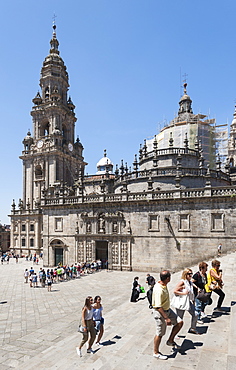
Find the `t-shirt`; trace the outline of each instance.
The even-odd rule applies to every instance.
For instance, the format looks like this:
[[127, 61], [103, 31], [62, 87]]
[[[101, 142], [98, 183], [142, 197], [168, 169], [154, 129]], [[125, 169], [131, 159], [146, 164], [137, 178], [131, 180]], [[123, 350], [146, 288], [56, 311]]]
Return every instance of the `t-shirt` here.
[[155, 284], [155, 285], [153, 289], [152, 301], [152, 305], [154, 308], [158, 308], [162, 307], [164, 310], [168, 310], [170, 307], [170, 303], [169, 294], [167, 286], [165, 286], [159, 283]]
[[[207, 277], [205, 273], [205, 276], [203, 276], [199, 273], [201, 272], [198, 272], [194, 274], [192, 278], [193, 278], [194, 282], [195, 285], [202, 290], [204, 289], [205, 285], [207, 282]], [[198, 294], [198, 291], [195, 287], [193, 288], [195, 296]]]

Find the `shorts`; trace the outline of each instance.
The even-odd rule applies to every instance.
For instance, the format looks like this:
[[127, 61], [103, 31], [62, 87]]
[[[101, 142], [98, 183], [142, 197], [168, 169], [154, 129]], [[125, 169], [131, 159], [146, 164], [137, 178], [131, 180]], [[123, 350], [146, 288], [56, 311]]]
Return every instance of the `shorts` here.
[[99, 319], [101, 320], [96, 320], [95, 323], [95, 325], [96, 323], [95, 328], [98, 333], [100, 330], [101, 323], [103, 326], [104, 322], [104, 318]]
[[[160, 312], [154, 309], [153, 315], [156, 322], [156, 335], [161, 337], [165, 335], [166, 331], [166, 326], [167, 328], [166, 322]], [[182, 319], [171, 309], [167, 310], [165, 310], [165, 312], [168, 317], [171, 321], [171, 324], [174, 326], [178, 323], [182, 321]]]

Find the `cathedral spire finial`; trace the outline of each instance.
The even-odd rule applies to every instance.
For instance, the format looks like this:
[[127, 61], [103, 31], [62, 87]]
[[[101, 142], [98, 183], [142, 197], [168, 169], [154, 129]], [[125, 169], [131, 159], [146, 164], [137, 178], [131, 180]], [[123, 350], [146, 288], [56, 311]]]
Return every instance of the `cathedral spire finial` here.
[[58, 48], [59, 44], [59, 43], [56, 36], [56, 25], [55, 20], [56, 16], [54, 13], [53, 20], [53, 24], [52, 29], [53, 27], [53, 33], [52, 38], [50, 42], [51, 47], [50, 52], [50, 54], [56, 53], [54, 54], [59, 54]]
[[56, 38], [56, 21], [55, 23], [56, 16], [54, 12], [53, 21], [53, 27], [52, 25], [53, 31], [53, 38]]
[[184, 88], [184, 94], [187, 94], [187, 82], [185, 82], [183, 86]]

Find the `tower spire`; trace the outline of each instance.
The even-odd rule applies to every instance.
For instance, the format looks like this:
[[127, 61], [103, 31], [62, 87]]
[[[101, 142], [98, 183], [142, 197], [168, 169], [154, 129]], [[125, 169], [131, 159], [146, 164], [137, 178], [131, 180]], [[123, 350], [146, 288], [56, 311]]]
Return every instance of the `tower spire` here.
[[56, 25], [55, 20], [56, 16], [54, 13], [53, 22], [53, 27], [52, 25], [53, 31], [52, 38], [50, 42], [51, 47], [50, 52], [50, 54], [58, 54], [59, 56], [59, 52], [58, 49], [59, 43], [56, 36]]

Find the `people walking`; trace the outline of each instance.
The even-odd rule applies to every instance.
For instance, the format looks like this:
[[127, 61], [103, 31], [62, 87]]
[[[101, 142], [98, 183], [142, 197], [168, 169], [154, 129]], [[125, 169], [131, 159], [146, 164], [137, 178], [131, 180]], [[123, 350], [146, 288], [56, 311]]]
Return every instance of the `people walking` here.
[[214, 310], [222, 311], [221, 307], [224, 299], [225, 298], [225, 294], [222, 289], [223, 285], [222, 275], [222, 271], [220, 268], [220, 261], [216, 260], [212, 260], [212, 267], [209, 271], [207, 277], [207, 283], [205, 287], [207, 292], [212, 293], [212, 291], [216, 293], [219, 297], [218, 299], [217, 306]]
[[100, 296], [96, 296], [94, 299], [93, 310], [93, 318], [95, 322], [95, 328], [97, 332], [97, 339], [95, 344], [99, 346], [102, 344], [100, 342], [104, 332], [104, 317], [103, 319], [102, 314], [103, 308], [101, 302], [101, 298]]
[[198, 334], [200, 333], [196, 330], [196, 326], [198, 317], [197, 313], [195, 309], [194, 298], [193, 285], [191, 281], [193, 274], [191, 269], [187, 268], [183, 271], [182, 276], [182, 278], [178, 284], [177, 285], [174, 291], [174, 296], [171, 302], [172, 306], [176, 309], [177, 316], [178, 315], [182, 320], [185, 312], [187, 310], [192, 317], [191, 320], [191, 326], [189, 330], [190, 333], [194, 334]]
[[171, 273], [167, 270], [165, 270], [160, 273], [160, 282], [156, 283], [153, 289], [152, 303], [154, 316], [153, 316], [156, 322], [156, 334], [154, 338], [154, 351], [153, 356], [161, 360], [166, 360], [169, 358], [161, 353], [160, 354], [159, 348], [162, 338], [165, 334], [167, 326], [173, 325], [173, 327], [168, 340], [167, 341], [167, 345], [171, 346], [174, 348], [178, 349], [179, 347], [174, 340], [177, 333], [179, 332], [183, 325], [182, 319], [178, 316], [176, 314], [170, 307], [170, 303], [169, 294], [167, 286], [171, 279]]
[[[207, 299], [204, 303], [204, 301], [197, 298], [198, 294], [202, 292], [206, 293], [205, 288], [205, 286], [207, 282], [207, 276], [206, 272], [207, 270], [208, 264], [202, 261], [199, 265], [199, 271], [195, 273], [192, 277], [193, 287], [195, 298], [195, 308], [198, 315], [198, 321], [196, 321], [200, 324], [203, 324], [202, 318], [203, 320], [206, 316], [206, 315], [204, 311], [207, 304], [208, 304]], [[210, 299], [210, 295], [209, 293], [209, 297]]]
[[220, 257], [222, 253], [222, 246], [221, 242], [218, 246], [217, 250], [218, 254], [218, 257]]
[[[85, 299], [85, 302], [84, 306], [82, 310], [82, 318], [81, 320], [83, 328], [83, 337], [79, 347], [76, 347], [77, 354], [81, 357], [82, 357], [82, 352], [81, 350], [83, 346], [88, 340], [88, 337], [89, 339], [88, 346], [87, 353], [93, 353], [92, 346], [96, 337], [96, 333], [94, 325], [93, 314], [93, 305], [92, 307], [93, 301], [93, 297], [89, 296]], [[89, 338], [89, 334], [90, 334], [90, 338]]]
[[29, 273], [28, 269], [25, 269], [24, 273], [25, 283], [28, 283]]

